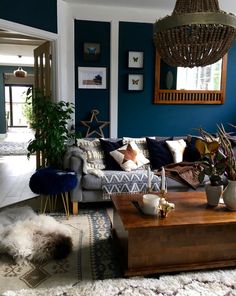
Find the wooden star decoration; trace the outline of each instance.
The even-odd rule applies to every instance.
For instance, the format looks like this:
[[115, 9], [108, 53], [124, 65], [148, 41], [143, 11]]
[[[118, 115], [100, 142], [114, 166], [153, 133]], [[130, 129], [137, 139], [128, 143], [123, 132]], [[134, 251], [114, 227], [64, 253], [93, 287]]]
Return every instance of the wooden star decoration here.
[[100, 137], [104, 137], [103, 128], [107, 126], [107, 125], [111, 123], [107, 121], [100, 121], [97, 119], [97, 115], [100, 113], [99, 110], [95, 109], [91, 111], [92, 115], [91, 114], [91, 119], [87, 121], [80, 121], [81, 123], [82, 124], [88, 128], [86, 133], [85, 137], [91, 137], [92, 135], [96, 135]]

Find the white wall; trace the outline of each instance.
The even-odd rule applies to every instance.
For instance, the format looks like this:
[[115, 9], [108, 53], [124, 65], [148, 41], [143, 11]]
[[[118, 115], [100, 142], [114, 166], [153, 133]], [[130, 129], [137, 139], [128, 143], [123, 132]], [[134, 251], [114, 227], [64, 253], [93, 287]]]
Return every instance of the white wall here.
[[[61, 99], [74, 102], [75, 92], [74, 67], [74, 19], [82, 20], [105, 21], [111, 23], [111, 54], [110, 85], [110, 137], [117, 137], [118, 97], [118, 59], [119, 21], [124, 21], [150, 23], [154, 23], [157, 18], [162, 17], [171, 12], [164, 10], [157, 11], [149, 9], [128, 8], [89, 5], [68, 4], [61, 0], [58, 0], [58, 46], [59, 60], [58, 58], [59, 66], [59, 80], [64, 89], [61, 88]], [[138, 32], [134, 32], [134, 34], [138, 34]]]

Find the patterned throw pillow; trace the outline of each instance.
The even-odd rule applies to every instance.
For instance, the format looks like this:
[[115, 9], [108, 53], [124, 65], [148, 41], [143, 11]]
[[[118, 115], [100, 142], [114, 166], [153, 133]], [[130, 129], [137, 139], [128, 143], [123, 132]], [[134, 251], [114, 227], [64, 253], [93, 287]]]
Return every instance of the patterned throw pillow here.
[[185, 141], [182, 139], [178, 139], [180, 140], [166, 141], [166, 142], [173, 156], [174, 163], [178, 163], [183, 161], [183, 157], [184, 151], [187, 145]]
[[[127, 137], [123, 137], [123, 142], [124, 144], [128, 144], [133, 141], [135, 142], [135, 143], [138, 147], [141, 152], [142, 152], [145, 157], [149, 159], [149, 152], [147, 146], [146, 138], [145, 137], [135, 138]], [[154, 136], [153, 138], [155, 138]]]
[[131, 141], [131, 142], [127, 144], [116, 150], [110, 152], [110, 154], [117, 162], [121, 167], [123, 170], [128, 171], [134, 170], [139, 168], [145, 164], [149, 163], [149, 161], [143, 154], [138, 147], [134, 141]]
[[77, 145], [84, 151], [86, 155], [87, 165], [87, 169], [98, 169], [102, 170], [106, 168], [105, 167], [104, 153], [100, 143], [99, 139], [92, 140], [78, 139], [77, 141]]

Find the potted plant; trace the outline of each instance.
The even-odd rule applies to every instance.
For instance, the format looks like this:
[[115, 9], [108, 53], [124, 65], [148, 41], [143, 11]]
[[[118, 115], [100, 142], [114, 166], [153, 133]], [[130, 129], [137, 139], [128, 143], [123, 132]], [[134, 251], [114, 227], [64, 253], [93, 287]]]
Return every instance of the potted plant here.
[[28, 126], [31, 128], [32, 126], [33, 115], [32, 106], [32, 100], [30, 98], [26, 97], [25, 102], [23, 106], [23, 114], [25, 117], [27, 121]]
[[33, 112], [32, 123], [32, 127], [35, 131], [35, 138], [30, 141], [27, 148], [28, 152], [27, 156], [29, 157], [36, 152], [42, 152], [43, 156], [45, 160], [45, 165], [54, 167], [61, 168], [63, 156], [67, 148], [67, 144], [70, 139], [74, 139], [74, 134], [68, 128], [68, 124], [74, 111], [74, 104], [72, 103], [61, 101], [57, 102], [53, 102], [51, 98], [44, 95], [40, 91], [36, 91], [33, 96], [31, 88], [27, 93], [27, 101], [32, 102]]
[[223, 192], [223, 182], [222, 177], [227, 167], [227, 159], [223, 152], [220, 148], [220, 143], [216, 139], [206, 132], [202, 130], [200, 130], [201, 135], [203, 139], [197, 139], [195, 145], [201, 156], [202, 161], [200, 166], [199, 181], [203, 183], [205, 176], [209, 176], [210, 184], [206, 184], [206, 189], [207, 201], [209, 205], [213, 206], [217, 206], [220, 198]]

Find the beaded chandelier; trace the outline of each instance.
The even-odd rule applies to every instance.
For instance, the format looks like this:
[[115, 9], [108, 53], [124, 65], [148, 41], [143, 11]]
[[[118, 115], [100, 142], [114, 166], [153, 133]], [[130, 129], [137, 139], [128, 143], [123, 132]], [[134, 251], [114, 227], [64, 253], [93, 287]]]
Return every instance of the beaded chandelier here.
[[225, 12], [220, 10], [218, 0], [177, 0], [171, 16], [167, 16], [157, 21], [154, 25], [154, 39], [155, 45], [162, 59], [169, 65], [177, 67], [187, 67], [204, 66], [215, 63], [225, 55], [234, 41], [236, 29], [236, 17], [232, 14], [228, 14]]

